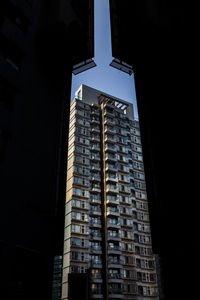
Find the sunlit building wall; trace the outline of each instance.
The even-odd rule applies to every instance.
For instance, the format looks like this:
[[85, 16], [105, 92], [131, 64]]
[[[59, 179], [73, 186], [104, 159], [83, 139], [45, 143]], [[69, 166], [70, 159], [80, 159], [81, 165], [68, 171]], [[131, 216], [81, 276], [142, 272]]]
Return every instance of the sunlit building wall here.
[[155, 258], [152, 252], [151, 233], [148, 209], [148, 203], [145, 179], [140, 132], [139, 123], [134, 118], [133, 104], [127, 102], [84, 85], [77, 90], [75, 98], [71, 103], [68, 148], [67, 182], [66, 197], [65, 228], [63, 262], [62, 299], [70, 299], [70, 293], [69, 274], [88, 274], [89, 282], [88, 298], [95, 299], [158, 299], [157, 280]]

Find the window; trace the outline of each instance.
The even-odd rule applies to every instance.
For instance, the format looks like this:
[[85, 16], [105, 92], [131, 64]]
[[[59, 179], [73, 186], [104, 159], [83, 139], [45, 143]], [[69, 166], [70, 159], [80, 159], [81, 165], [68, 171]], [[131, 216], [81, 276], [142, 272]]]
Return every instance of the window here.
[[74, 176], [74, 183], [76, 184], [88, 186], [90, 185], [90, 183], [89, 179], [84, 178], [80, 177]]
[[99, 269], [92, 269], [91, 271], [93, 279], [94, 278], [101, 278], [101, 270]]
[[92, 283], [91, 287], [92, 293], [93, 294], [101, 294], [101, 284], [97, 283]]
[[147, 197], [147, 196], [145, 192], [139, 192], [137, 191], [135, 192], [136, 198], [141, 199], [145, 199], [146, 201]]
[[[81, 124], [79, 125], [90, 126], [90, 122], [89, 121], [82, 118], [83, 119], [77, 118], [76, 119], [76, 123]], [[82, 130], [83, 131], [84, 131], [83, 127]]]
[[85, 190], [77, 188], [73, 188], [73, 195], [87, 197], [89, 197], [89, 191], [87, 190]]
[[76, 126], [75, 129], [76, 132], [80, 134], [82, 134], [88, 136], [90, 135], [90, 131], [88, 129], [81, 127]]
[[118, 279], [121, 278], [119, 271], [116, 269], [109, 269], [109, 278], [114, 278]]
[[119, 236], [118, 231], [110, 230], [108, 230], [108, 235], [111, 237], [118, 237]]
[[72, 206], [77, 207], [81, 207], [81, 200], [76, 200], [72, 199]]
[[91, 205], [91, 211], [100, 212], [101, 212], [101, 211], [100, 207], [95, 205], [96, 206]]
[[81, 143], [88, 145], [90, 144], [90, 143], [89, 139], [85, 138], [83, 138], [81, 137], [76, 135], [75, 137], [75, 141]]
[[77, 238], [71, 238], [71, 245], [74, 246], [80, 247], [81, 245], [81, 239]]
[[92, 224], [101, 224], [100, 218], [96, 217], [91, 217], [90, 221], [91, 221]]
[[101, 246], [99, 242], [91, 242], [91, 248], [94, 250], [101, 250]]
[[99, 229], [91, 229], [91, 235], [95, 237], [101, 237], [101, 233]]
[[[84, 103], [81, 101], [77, 101], [76, 103], [77, 107], [84, 108]], [[79, 90], [79, 92], [80, 92], [80, 91]], [[80, 95], [81, 95], [81, 94], [80, 93]]]
[[102, 262], [101, 261], [100, 255], [92, 255], [91, 257], [92, 263], [98, 264]]
[[116, 169], [116, 164], [112, 163], [107, 163], [106, 166], [106, 168], [111, 169]]
[[108, 218], [108, 224], [112, 224], [117, 225], [118, 223], [118, 219], [114, 218]]
[[79, 225], [72, 224], [71, 227], [72, 232], [79, 233], [81, 233], [81, 226]]
[[128, 226], [132, 226], [133, 224], [133, 220], [131, 219], [126, 219], [126, 225]]
[[82, 184], [83, 180], [81, 177], [74, 176], [74, 183], [78, 184]]
[[80, 252], [72, 251], [71, 254], [71, 259], [73, 260], [80, 261], [81, 257]]
[[109, 261], [109, 263], [115, 263], [113, 264], [119, 263], [119, 257], [117, 256], [113, 256], [115, 255], [111, 256], [111, 254], [108, 259]]
[[72, 219], [81, 220], [81, 213], [79, 212], [74, 212], [73, 210], [72, 215]]
[[117, 196], [113, 195], [110, 195], [110, 193], [107, 197], [108, 200], [113, 201], [117, 201]]

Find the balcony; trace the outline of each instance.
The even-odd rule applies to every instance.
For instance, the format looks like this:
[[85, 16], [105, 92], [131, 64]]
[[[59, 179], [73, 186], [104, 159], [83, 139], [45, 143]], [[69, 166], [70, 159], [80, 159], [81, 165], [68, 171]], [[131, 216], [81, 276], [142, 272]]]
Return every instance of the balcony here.
[[91, 170], [100, 171], [101, 170], [99, 165], [97, 164], [92, 164], [91, 166]]
[[104, 120], [104, 124], [108, 124], [115, 125], [115, 119], [109, 118], [106, 117]]
[[130, 187], [128, 186], [123, 185], [119, 185], [119, 192], [121, 193], [130, 194]]
[[118, 171], [117, 167], [113, 164], [114, 165], [110, 164], [107, 163], [106, 165], [106, 169], [104, 170], [108, 171], [112, 171], [117, 172]]
[[96, 153], [92, 153], [91, 152], [90, 157], [92, 160], [100, 161], [100, 156]]
[[[102, 254], [102, 251], [101, 246], [91, 246], [91, 252], [94, 253], [98, 254]], [[98, 275], [100, 275], [99, 273]]]
[[95, 261], [91, 261], [91, 266], [94, 268], [102, 268], [102, 261], [100, 260], [93, 260]]
[[124, 163], [129, 164], [129, 160], [127, 156], [125, 155], [119, 155], [118, 160], [120, 162]]
[[90, 225], [92, 228], [101, 228], [101, 222], [100, 221], [96, 222], [92, 222], [91, 220]]
[[107, 237], [108, 241], [121, 241], [121, 239], [119, 235], [120, 234], [114, 235], [109, 235], [109, 233]]
[[107, 153], [106, 152], [105, 159], [106, 160], [112, 161], [116, 162], [117, 159], [115, 154]]
[[98, 293], [92, 291], [92, 293], [91, 298], [94, 299], [98, 299], [96, 300], [103, 299], [103, 295], [102, 292], [98, 292]]
[[109, 109], [105, 109], [104, 112], [104, 116], [108, 116], [115, 117], [115, 113], [113, 109], [114, 108], [107, 108]]
[[96, 192], [100, 193], [101, 192], [101, 188], [98, 186], [92, 186], [91, 189], [92, 192]]
[[118, 182], [118, 178], [117, 178], [116, 174], [112, 174], [111, 176], [108, 172], [108, 174], [106, 174], [106, 181], [109, 181]]
[[100, 133], [100, 129], [97, 127], [93, 127], [91, 128], [92, 134], [93, 132]]
[[107, 143], [105, 145], [105, 151], [116, 152], [117, 149], [116, 149], [115, 145], [111, 145]]
[[96, 124], [100, 124], [100, 123], [99, 119], [95, 118], [93, 118], [91, 119], [92, 125], [93, 123]]
[[118, 205], [119, 203], [119, 199], [117, 198], [113, 199], [115, 198], [111, 198], [107, 197], [106, 203], [109, 204], [113, 204]]
[[108, 268], [121, 268], [119, 269], [123, 268], [121, 260], [117, 260], [119, 261], [108, 261]]
[[118, 193], [119, 191], [118, 187], [113, 185], [107, 184], [106, 187], [106, 192], [108, 193], [109, 192], [114, 193]]
[[109, 294], [109, 298], [114, 299], [124, 299], [124, 294], [123, 296], [121, 289], [118, 295], [116, 292], [116, 294], [111, 292], [110, 290]]
[[100, 149], [100, 148], [98, 144], [92, 144], [91, 146], [91, 150], [96, 151], [98, 151], [99, 153]]
[[97, 182], [101, 181], [101, 177], [100, 176], [91, 174], [91, 178], [89, 178], [93, 181], [99, 181]]
[[105, 126], [105, 133], [107, 133], [116, 134], [116, 129], [111, 127], [112, 126]]
[[91, 138], [92, 141], [95, 141], [100, 142], [100, 136], [94, 135], [92, 135]]
[[111, 223], [107, 223], [107, 228], [110, 229], [120, 229], [121, 227], [121, 225], [119, 223], [115, 224]]
[[93, 235], [91, 233], [91, 239], [94, 241], [98, 241], [96, 242], [102, 241], [102, 237], [100, 234], [99, 236]]
[[102, 277], [101, 273], [92, 273], [91, 278], [92, 276], [92, 280], [101, 280], [102, 282]]
[[[122, 184], [124, 184], [128, 183], [129, 185], [130, 182], [130, 178], [129, 177], [125, 175], [124, 177], [120, 176], [119, 179], [120, 182], [121, 180]], [[125, 178], [125, 176], [126, 176], [126, 177]]]
[[101, 210], [100, 209], [98, 210], [92, 210], [91, 209], [90, 214], [96, 216], [101, 216]]
[[104, 103], [103, 107], [106, 108], [107, 108], [107, 107], [112, 109], [116, 107], [112, 104], [105, 102], [107, 103]]
[[122, 279], [122, 275], [119, 273], [109, 273], [108, 278], [111, 279]]
[[100, 113], [99, 106], [93, 103], [92, 102], [91, 109], [91, 113], [95, 113], [99, 114]]
[[[115, 216], [119, 217], [120, 215], [120, 213], [118, 209], [110, 208], [112, 207], [107, 207], [107, 216]], [[119, 223], [115, 224], [115, 225], [119, 225], [117, 224]]]
[[92, 292], [93, 296], [94, 294], [98, 295], [98, 299], [100, 294], [101, 296], [102, 294], [102, 299], [103, 297], [101, 289], [93, 289]]
[[106, 135], [105, 138], [105, 142], [114, 143], [116, 143], [116, 140], [114, 136], [108, 135], [110, 136]]
[[108, 245], [108, 254], [121, 254], [121, 252], [122, 250], [120, 246], [112, 246], [112, 247]]
[[91, 198], [91, 203], [101, 204], [101, 199], [99, 198]]

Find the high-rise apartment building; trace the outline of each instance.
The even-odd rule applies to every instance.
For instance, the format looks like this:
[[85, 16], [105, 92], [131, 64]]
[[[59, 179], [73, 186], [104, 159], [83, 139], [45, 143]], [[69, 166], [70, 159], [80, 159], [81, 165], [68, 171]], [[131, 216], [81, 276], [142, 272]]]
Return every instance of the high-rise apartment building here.
[[155, 258], [152, 252], [151, 235], [142, 151], [139, 123], [134, 118], [134, 113], [132, 104], [89, 87], [82, 85], [78, 90], [71, 104], [68, 149], [67, 184], [66, 201], [62, 289], [62, 299], [69, 299], [72, 278], [76, 279], [77, 274], [88, 273], [88, 299], [104, 299], [108, 300], [125, 299], [159, 299], [158, 294]]

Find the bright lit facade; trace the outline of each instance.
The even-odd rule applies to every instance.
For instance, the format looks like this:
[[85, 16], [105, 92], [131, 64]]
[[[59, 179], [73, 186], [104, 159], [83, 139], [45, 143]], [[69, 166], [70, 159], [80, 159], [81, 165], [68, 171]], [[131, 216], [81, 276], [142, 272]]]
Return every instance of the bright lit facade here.
[[63, 267], [62, 299], [68, 299], [68, 273], [78, 273], [91, 272], [91, 299], [104, 299], [108, 300], [125, 299], [158, 299], [157, 281], [155, 259], [152, 251], [150, 226], [143, 160], [139, 125], [138, 121], [134, 120], [133, 105], [129, 103], [86, 86], [82, 85], [76, 94], [75, 98], [71, 104], [68, 152], [67, 183]]

